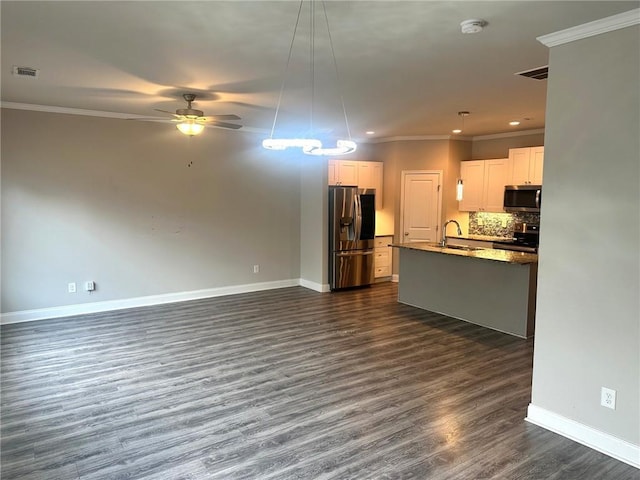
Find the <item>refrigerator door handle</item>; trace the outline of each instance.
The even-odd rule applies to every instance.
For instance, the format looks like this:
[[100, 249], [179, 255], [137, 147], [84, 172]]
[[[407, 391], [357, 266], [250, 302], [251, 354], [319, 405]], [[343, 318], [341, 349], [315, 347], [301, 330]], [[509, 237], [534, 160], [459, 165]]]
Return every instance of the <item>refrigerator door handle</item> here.
[[356, 194], [354, 198], [355, 202], [355, 207], [356, 211], [355, 213], [356, 217], [355, 228], [355, 240], [357, 241], [361, 240], [362, 218], [362, 212], [360, 196], [359, 194]]

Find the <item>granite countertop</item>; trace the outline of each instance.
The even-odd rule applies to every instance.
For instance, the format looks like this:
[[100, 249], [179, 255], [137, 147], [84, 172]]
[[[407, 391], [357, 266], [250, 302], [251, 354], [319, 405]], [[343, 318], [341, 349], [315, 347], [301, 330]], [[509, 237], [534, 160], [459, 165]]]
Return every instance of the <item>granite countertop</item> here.
[[406, 243], [392, 244], [391, 247], [400, 248], [445, 254], [487, 260], [523, 265], [532, 264], [537, 264], [539, 255], [530, 253], [512, 251], [496, 249], [485, 248], [474, 250], [464, 250], [445, 247], [441, 247], [437, 244], [426, 242], [415, 242], [411, 243]]
[[495, 236], [477, 235], [470, 234], [468, 235], [447, 235], [447, 238], [454, 239], [470, 240], [490, 242], [507, 241], [512, 239], [512, 237], [503, 237]]

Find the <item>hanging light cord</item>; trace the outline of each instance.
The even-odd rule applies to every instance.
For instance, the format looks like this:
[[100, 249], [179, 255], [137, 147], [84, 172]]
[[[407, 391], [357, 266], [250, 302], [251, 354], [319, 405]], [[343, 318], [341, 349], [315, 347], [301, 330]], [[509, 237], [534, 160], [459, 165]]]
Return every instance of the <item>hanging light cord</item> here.
[[280, 91], [271, 131], [270, 138], [274, 138], [273, 137], [280, 107], [286, 82], [287, 75], [289, 67], [292, 54], [293, 47], [300, 18], [302, 9], [302, 5], [304, 0], [301, 0], [300, 3], [294, 28], [293, 35], [291, 41], [287, 60], [284, 73]]
[[347, 115], [344, 99], [340, 86], [341, 85], [335, 53], [334, 47], [330, 30], [328, 18], [326, 10], [325, 0], [322, 1], [323, 10], [327, 27], [328, 35], [336, 76], [337, 85], [343, 111], [347, 133], [349, 140], [351, 140], [351, 135]]
[[[349, 140], [337, 140], [336, 148], [323, 148], [322, 143], [319, 139], [311, 138], [291, 138], [277, 139], [273, 138], [282, 101], [296, 36], [301, 16], [302, 7], [305, 0], [300, 0], [296, 21], [290, 45], [282, 82], [271, 131], [270, 138], [262, 141], [263, 147], [274, 150], [283, 150], [290, 147], [301, 147], [305, 154], [314, 155], [342, 155], [354, 152], [358, 146], [351, 139], [351, 134], [343, 95], [340, 89], [340, 79], [332, 36], [330, 30], [325, 0], [321, 0], [335, 72], [339, 95], [342, 107], [347, 132]], [[313, 135], [313, 123], [315, 91], [315, 0], [309, 0], [310, 6], [310, 65], [311, 87], [310, 126], [309, 134]]]
[[314, 111], [315, 89], [315, 0], [311, 0], [310, 5], [310, 64], [311, 86], [311, 94], [310, 117], [310, 130], [309, 134], [313, 136], [313, 119]]

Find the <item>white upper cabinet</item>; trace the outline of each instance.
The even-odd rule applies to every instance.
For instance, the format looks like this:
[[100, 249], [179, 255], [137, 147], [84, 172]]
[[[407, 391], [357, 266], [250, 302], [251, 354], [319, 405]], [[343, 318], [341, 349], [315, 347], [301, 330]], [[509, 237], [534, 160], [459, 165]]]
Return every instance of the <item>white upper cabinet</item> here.
[[358, 185], [358, 169], [356, 161], [329, 160], [329, 185]]
[[503, 212], [504, 188], [508, 183], [511, 171], [509, 159], [492, 159], [488, 160], [465, 161], [461, 162], [461, 177], [464, 186], [463, 199], [459, 203], [459, 211], [474, 211]]
[[375, 188], [373, 185], [372, 162], [357, 162], [357, 185], [361, 188]]
[[525, 185], [529, 184], [538, 185], [542, 184], [544, 153], [544, 147], [530, 147], [509, 149], [509, 157], [511, 164], [510, 184], [517, 185]]
[[484, 161], [479, 160], [477, 161], [465, 161], [461, 162], [460, 178], [463, 180], [463, 198], [459, 203], [459, 211], [480, 211], [483, 205], [484, 175]]
[[538, 185], [542, 185], [543, 181], [543, 174], [544, 152], [544, 146], [538, 147], [531, 147], [530, 168], [530, 178], [531, 184]]
[[494, 159], [490, 160], [485, 160], [484, 198], [484, 211], [495, 212], [504, 212], [503, 206], [504, 202], [504, 197], [505, 185], [507, 185], [509, 180], [510, 166], [509, 159]]
[[379, 162], [336, 160], [328, 160], [328, 181], [329, 185], [356, 185], [361, 188], [374, 188], [376, 191], [376, 209], [382, 209], [383, 179], [383, 164]]

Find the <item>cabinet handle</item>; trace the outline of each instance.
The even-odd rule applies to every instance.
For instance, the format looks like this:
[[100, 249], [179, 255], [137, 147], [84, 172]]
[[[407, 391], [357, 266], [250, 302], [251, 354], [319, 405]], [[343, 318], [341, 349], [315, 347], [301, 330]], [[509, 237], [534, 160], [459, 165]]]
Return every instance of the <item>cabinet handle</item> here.
[[409, 236], [409, 232], [405, 232], [404, 234], [405, 236]]

